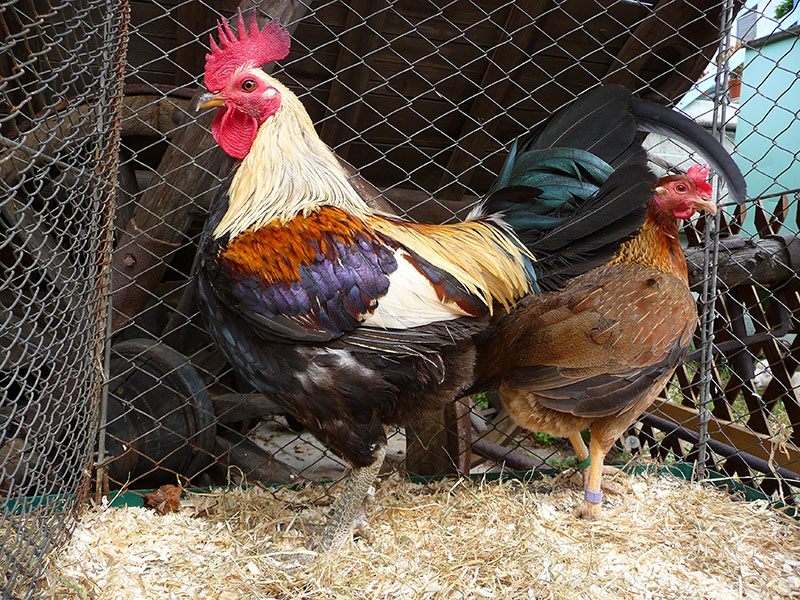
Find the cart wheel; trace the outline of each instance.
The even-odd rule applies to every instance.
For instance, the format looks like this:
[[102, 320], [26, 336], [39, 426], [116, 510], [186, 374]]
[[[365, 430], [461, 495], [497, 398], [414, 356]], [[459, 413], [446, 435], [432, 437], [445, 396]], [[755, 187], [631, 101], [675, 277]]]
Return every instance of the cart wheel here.
[[112, 485], [121, 486], [129, 482], [140, 488], [176, 482], [176, 474], [188, 478], [197, 475], [212, 460], [216, 431], [216, 414], [206, 386], [196, 370], [183, 355], [163, 344], [142, 338], [117, 343], [112, 350], [108, 401], [106, 451], [111, 460], [108, 470]]

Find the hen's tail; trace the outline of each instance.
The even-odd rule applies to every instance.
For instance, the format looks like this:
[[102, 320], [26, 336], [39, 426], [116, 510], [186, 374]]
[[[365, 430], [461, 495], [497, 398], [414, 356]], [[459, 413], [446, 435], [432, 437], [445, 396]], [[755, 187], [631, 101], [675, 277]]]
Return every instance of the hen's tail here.
[[647, 156], [639, 140], [639, 131], [657, 131], [688, 144], [719, 171], [735, 199], [744, 200], [744, 180], [739, 170], [723, 147], [709, 134], [694, 122], [665, 107], [635, 98], [621, 86], [601, 86], [587, 92], [554, 114], [540, 126], [515, 142], [497, 180], [480, 210], [485, 214], [500, 213], [538, 260], [534, 266], [539, 287], [545, 290], [558, 287], [567, 279], [606, 261], [643, 223], [655, 178], [647, 166]]

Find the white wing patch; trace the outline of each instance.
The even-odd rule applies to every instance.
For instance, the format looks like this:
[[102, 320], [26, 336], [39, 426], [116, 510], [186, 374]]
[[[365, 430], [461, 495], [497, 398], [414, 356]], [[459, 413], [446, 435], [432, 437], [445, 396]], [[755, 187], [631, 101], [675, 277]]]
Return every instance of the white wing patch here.
[[409, 254], [400, 248], [395, 253], [398, 267], [389, 277], [390, 285], [387, 294], [378, 300], [378, 307], [363, 321], [364, 325], [389, 329], [407, 329], [435, 322], [455, 319], [469, 314], [453, 303], [446, 303], [440, 300], [430, 281], [423, 275], [405, 258]]

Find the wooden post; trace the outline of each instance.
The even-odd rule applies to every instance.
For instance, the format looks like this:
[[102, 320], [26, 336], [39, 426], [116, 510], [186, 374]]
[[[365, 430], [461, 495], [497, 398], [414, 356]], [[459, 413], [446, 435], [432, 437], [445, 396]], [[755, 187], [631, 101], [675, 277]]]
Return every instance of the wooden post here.
[[448, 404], [442, 411], [431, 416], [421, 418], [406, 426], [407, 449], [406, 460], [406, 468], [411, 474], [427, 476], [458, 473], [469, 474], [471, 460], [471, 426], [469, 416], [469, 406], [465, 398]]

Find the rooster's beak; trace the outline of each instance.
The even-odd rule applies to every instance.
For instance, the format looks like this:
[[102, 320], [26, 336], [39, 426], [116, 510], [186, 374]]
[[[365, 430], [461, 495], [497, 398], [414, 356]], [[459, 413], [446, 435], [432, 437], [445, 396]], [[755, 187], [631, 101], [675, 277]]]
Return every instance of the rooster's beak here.
[[692, 201], [692, 207], [696, 210], [708, 212], [712, 215], [716, 215], [718, 210], [716, 203], [712, 200], [701, 199], [697, 199]]
[[215, 94], [207, 92], [200, 96], [197, 101], [196, 107], [196, 111], [209, 108], [223, 106], [227, 99], [219, 94], [220, 93]]

